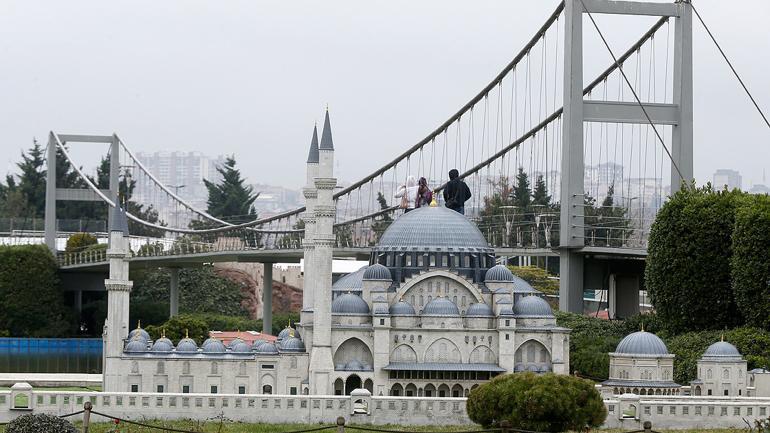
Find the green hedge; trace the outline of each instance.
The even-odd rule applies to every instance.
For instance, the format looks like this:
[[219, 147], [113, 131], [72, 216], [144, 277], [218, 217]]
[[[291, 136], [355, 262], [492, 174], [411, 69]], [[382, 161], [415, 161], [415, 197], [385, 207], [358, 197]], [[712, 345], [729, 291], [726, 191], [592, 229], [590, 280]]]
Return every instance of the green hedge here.
[[46, 247], [41, 245], [29, 246], [0, 246], [0, 329], [11, 336], [22, 337], [55, 337], [71, 335], [74, 331], [76, 321], [72, 310], [66, 306], [63, 294], [58, 285], [57, 266], [54, 257]]
[[76, 233], [70, 236], [67, 240], [65, 248], [65, 252], [77, 252], [82, 251], [91, 246], [96, 245], [98, 241], [97, 238], [89, 233], [82, 232], [80, 233]]
[[731, 261], [731, 268], [732, 286], [736, 302], [740, 311], [748, 324], [770, 330], [770, 196], [764, 195], [746, 197], [736, 213], [732, 242], [733, 255]]
[[729, 328], [742, 324], [742, 318], [735, 303], [731, 284], [730, 261], [732, 254], [732, 238], [736, 209], [743, 195], [738, 191], [714, 191], [709, 185], [702, 188], [689, 187], [683, 188], [667, 201], [657, 215], [650, 232], [645, 275], [647, 289], [656, 311], [671, 332], [678, 332]]

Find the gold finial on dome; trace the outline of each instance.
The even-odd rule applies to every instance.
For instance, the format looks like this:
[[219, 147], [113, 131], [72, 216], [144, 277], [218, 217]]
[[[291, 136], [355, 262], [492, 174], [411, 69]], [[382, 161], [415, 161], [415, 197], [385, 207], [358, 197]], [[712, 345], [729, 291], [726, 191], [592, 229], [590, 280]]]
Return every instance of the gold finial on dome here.
[[644, 326], [644, 322], [642, 322], [641, 325], [641, 332], [645, 332]]
[[163, 327], [161, 333], [161, 337], [164, 338], [165, 338], [165, 327]]
[[141, 324], [141, 320], [139, 319], [137, 323], [137, 329], [142, 329]]
[[185, 331], [185, 338], [189, 338], [189, 329], [186, 328]]
[[293, 338], [295, 336], [294, 334], [294, 330], [293, 328], [289, 328], [289, 338]]
[[726, 341], [724, 339], [724, 332], [722, 332], [721, 335], [721, 340], [722, 342]]

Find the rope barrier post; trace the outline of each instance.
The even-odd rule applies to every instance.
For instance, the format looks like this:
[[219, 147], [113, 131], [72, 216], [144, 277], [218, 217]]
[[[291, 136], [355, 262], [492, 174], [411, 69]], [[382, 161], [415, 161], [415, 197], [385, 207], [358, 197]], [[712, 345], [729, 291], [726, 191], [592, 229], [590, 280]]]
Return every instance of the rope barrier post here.
[[501, 433], [509, 433], [511, 425], [509, 421], [508, 420], [504, 420], [500, 422]]
[[338, 417], [336, 421], [337, 429], [337, 433], [345, 433], [345, 418], [341, 416], [339, 417]]
[[652, 425], [651, 421], [645, 421], [643, 424], [643, 428], [645, 433], [651, 433], [652, 431]]
[[92, 408], [92, 404], [90, 401], [86, 401], [84, 404], [83, 426], [83, 433], [88, 433], [89, 429], [90, 420], [90, 416]]

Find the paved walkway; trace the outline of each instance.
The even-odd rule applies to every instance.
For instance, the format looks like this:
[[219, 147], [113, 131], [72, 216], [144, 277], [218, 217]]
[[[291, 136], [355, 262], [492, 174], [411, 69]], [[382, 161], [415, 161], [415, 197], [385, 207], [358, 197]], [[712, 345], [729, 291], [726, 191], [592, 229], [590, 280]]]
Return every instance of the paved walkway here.
[[61, 373], [0, 373], [0, 386], [7, 387], [11, 386], [16, 383], [24, 382], [28, 383], [34, 387], [88, 387], [101, 386], [102, 382], [102, 374], [83, 374]]

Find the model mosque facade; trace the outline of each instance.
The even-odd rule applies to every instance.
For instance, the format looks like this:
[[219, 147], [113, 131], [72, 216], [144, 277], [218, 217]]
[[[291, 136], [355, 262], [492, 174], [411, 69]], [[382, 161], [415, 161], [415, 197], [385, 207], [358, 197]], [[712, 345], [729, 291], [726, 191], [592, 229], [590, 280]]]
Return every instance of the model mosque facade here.
[[116, 210], [109, 251], [111, 277], [107, 281], [109, 312], [104, 334], [104, 391], [112, 392], [346, 395], [361, 387], [378, 396], [462, 397], [497, 374], [525, 371], [569, 374], [569, 330], [558, 326], [549, 305], [537, 291], [496, 262], [494, 252], [475, 225], [464, 216], [444, 207], [423, 207], [398, 217], [382, 235], [371, 253], [370, 264], [332, 284], [332, 250], [335, 239], [333, 228], [336, 211], [332, 194], [337, 183], [333, 175], [334, 149], [328, 111], [320, 139], [314, 129], [307, 163], [305, 227], [305, 280], [300, 324], [283, 330], [275, 343], [261, 341], [252, 345], [237, 339], [226, 345], [212, 337], [198, 346], [193, 339], [185, 338], [175, 343], [164, 337], [154, 341], [140, 328], [129, 331], [128, 318], [129, 297], [127, 228], [124, 212]]

